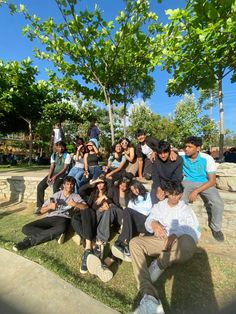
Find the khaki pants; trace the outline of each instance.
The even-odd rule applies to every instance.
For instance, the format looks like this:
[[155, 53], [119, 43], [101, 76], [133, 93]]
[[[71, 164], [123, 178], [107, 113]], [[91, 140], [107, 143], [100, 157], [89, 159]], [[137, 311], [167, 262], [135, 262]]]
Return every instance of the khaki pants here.
[[168, 267], [173, 263], [182, 263], [186, 261], [192, 257], [196, 249], [196, 244], [192, 237], [185, 235], [179, 237], [172, 247], [170, 251], [166, 252], [163, 252], [165, 240], [159, 239], [155, 236], [150, 236], [136, 237], [131, 240], [129, 246], [132, 259], [132, 263], [134, 275], [137, 282], [138, 288], [142, 296], [145, 294], [151, 295], [158, 298], [157, 292], [151, 281], [146, 260], [146, 256], [158, 256], [157, 258], [158, 264], [161, 269], [164, 269]]

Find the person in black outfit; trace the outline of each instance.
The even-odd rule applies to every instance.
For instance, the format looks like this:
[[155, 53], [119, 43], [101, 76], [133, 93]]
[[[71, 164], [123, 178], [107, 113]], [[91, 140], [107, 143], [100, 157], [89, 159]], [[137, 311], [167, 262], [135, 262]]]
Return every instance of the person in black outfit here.
[[152, 170], [152, 176], [153, 182], [152, 186], [151, 191], [152, 204], [154, 204], [161, 200], [165, 199], [165, 194], [162, 188], [167, 181], [173, 181], [181, 183], [183, 178], [183, 159], [178, 155], [176, 155], [176, 160], [171, 160], [171, 145], [166, 141], [162, 140], [158, 143], [157, 150], [157, 158], [154, 160]]

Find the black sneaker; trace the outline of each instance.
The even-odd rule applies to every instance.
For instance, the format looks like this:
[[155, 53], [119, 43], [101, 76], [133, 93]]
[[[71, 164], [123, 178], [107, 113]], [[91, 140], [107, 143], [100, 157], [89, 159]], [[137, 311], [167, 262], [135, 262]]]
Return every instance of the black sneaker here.
[[82, 260], [80, 268], [80, 273], [84, 274], [87, 273], [88, 270], [87, 265], [87, 258], [89, 254], [93, 254], [93, 251], [90, 249], [86, 249], [88, 250], [85, 250], [82, 256]]
[[17, 251], [26, 249], [32, 246], [31, 243], [30, 239], [26, 237], [24, 240], [18, 243], [13, 246], [13, 250], [17, 252]]
[[215, 231], [212, 229], [211, 228], [212, 234], [215, 239], [216, 240], [220, 242], [223, 242], [224, 240], [224, 234], [220, 231]]

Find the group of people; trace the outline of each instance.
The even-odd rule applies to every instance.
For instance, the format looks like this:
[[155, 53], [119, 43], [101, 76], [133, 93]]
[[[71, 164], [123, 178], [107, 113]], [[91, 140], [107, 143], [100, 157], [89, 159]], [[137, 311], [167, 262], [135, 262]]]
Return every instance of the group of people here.
[[[81, 261], [80, 272], [94, 274], [104, 282], [111, 280], [113, 276], [111, 265], [115, 263], [119, 265], [120, 261], [132, 262], [133, 270], [142, 298], [140, 304], [135, 313], [164, 313], [163, 308], [156, 289], [153, 283], [158, 279], [165, 269], [175, 263], [184, 262], [191, 258], [195, 251], [200, 234], [199, 223], [189, 204], [195, 201], [199, 194], [210, 209], [209, 226], [216, 241], [224, 241], [224, 236], [221, 230], [222, 218], [224, 205], [215, 186], [216, 174], [216, 166], [213, 158], [207, 154], [200, 152], [202, 144], [201, 138], [193, 136], [186, 139], [184, 151], [179, 153], [171, 148], [170, 143], [147, 136], [143, 130], [138, 130], [136, 134], [137, 144], [136, 149], [127, 138], [123, 138], [113, 146], [107, 166], [100, 168], [99, 163], [99, 144], [91, 138], [87, 144], [78, 138], [74, 156], [75, 166], [68, 171], [70, 163], [70, 155], [66, 153], [64, 143], [60, 141], [55, 144], [56, 151], [51, 155], [51, 165], [48, 176], [39, 183], [37, 190], [37, 214], [48, 214], [44, 218], [34, 221], [24, 226], [22, 231], [26, 236], [24, 240], [16, 244], [13, 249], [17, 251], [54, 239], [59, 238], [66, 233], [68, 226], [71, 225], [76, 233], [81, 237], [84, 247], [84, 251]], [[114, 231], [118, 233], [118, 237], [108, 253], [104, 249]], [[53, 196], [44, 203], [44, 190], [49, 184], [53, 186]], [[150, 192], [145, 188], [144, 178], [148, 180], [152, 179], [152, 184]], [[147, 255], [152, 257], [151, 265], [147, 263]]]

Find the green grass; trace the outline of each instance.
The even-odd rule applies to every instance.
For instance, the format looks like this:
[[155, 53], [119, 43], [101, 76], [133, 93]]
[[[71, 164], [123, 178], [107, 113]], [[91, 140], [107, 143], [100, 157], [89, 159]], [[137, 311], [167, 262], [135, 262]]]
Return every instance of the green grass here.
[[[209, 254], [205, 250], [200, 249], [193, 259], [182, 265], [176, 265], [165, 271], [156, 284], [161, 299], [166, 313], [217, 313], [218, 308], [221, 308], [236, 295], [236, 266], [233, 261]], [[81, 259], [82, 247], [79, 247], [70, 239], [61, 246], [55, 240], [29, 249], [21, 252], [20, 254], [36, 262], [59, 275], [59, 276], [93, 297], [122, 313], [130, 312], [137, 303], [139, 299], [137, 294], [136, 283], [133, 276], [131, 263], [122, 263], [114, 277], [109, 283], [105, 284], [89, 274], [81, 275], [79, 269]], [[24, 205], [19, 204], [13, 211], [5, 209], [0, 209], [0, 246], [11, 251], [13, 243], [20, 241], [23, 237], [21, 229], [24, 224], [35, 219], [29, 210], [24, 208]]]

